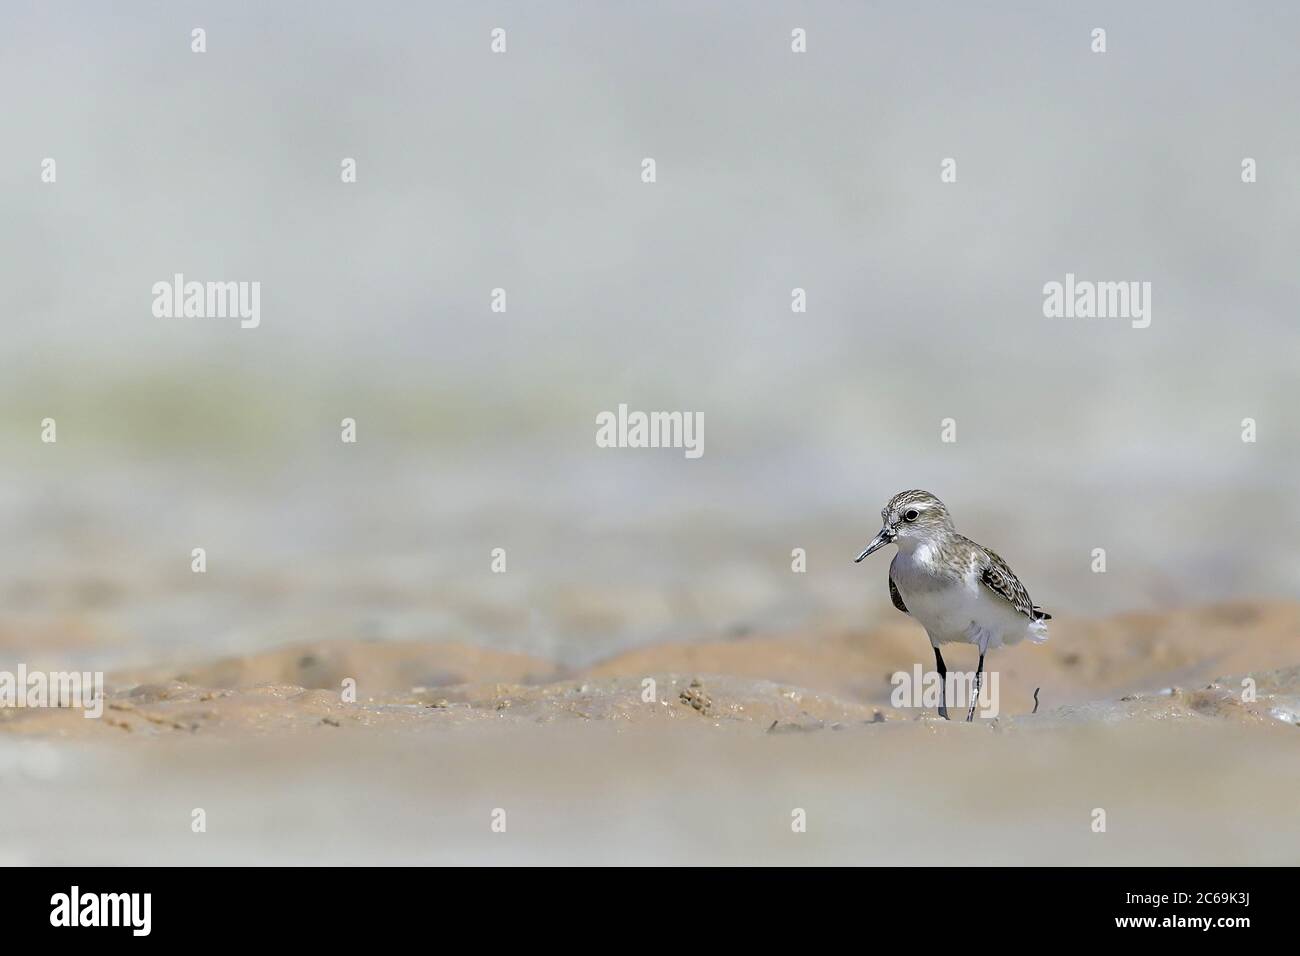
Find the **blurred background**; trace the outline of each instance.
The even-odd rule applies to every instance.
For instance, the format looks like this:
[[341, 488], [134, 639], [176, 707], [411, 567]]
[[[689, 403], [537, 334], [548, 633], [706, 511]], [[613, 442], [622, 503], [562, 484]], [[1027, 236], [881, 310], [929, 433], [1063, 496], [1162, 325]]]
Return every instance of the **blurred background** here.
[[[0, 649], [7, 660], [109, 668], [192, 660], [329, 637], [466, 641], [581, 665], [636, 646], [803, 626], [863, 626], [890, 613], [882, 568], [851, 565], [894, 491], [923, 486], [947, 501], [962, 531], [998, 550], [1057, 615], [1091, 615], [1300, 591], [1296, 432], [1300, 231], [1299, 9], [1291, 4], [926, 4], [746, 3], [743, 18], [728, 4], [127, 3], [28, 3], [0, 10], [0, 192], [5, 334], [0, 342], [0, 428], [7, 466], [0, 490]], [[180, 271], [187, 279], [261, 282], [261, 327], [244, 331], [231, 319], [155, 319], [150, 286]], [[705, 455], [596, 448], [594, 416], [617, 407], [703, 412]], [[1044, 319], [1042, 286], [1067, 274], [1153, 285], [1150, 328], [1119, 319]], [[491, 28], [507, 29], [507, 54], [489, 53]], [[207, 549], [207, 574], [190, 573], [192, 548]], [[1257, 159], [1258, 183], [1241, 183], [1242, 157]], [[792, 28], [807, 30], [808, 53], [790, 53]], [[356, 418], [358, 443], [339, 441], [342, 418]], [[807, 549], [808, 573], [791, 573], [791, 549]], [[39, 441], [44, 417], [57, 419], [57, 445]], [[508, 573], [490, 573], [490, 552], [506, 548]], [[340, 183], [342, 158], [356, 158], [358, 182]], [[191, 28], [207, 30], [207, 53], [190, 52]], [[957, 159], [957, 183], [939, 182], [943, 158]], [[1092, 28], [1107, 29], [1107, 53], [1090, 52]], [[1241, 442], [1242, 418], [1257, 419], [1258, 443]], [[656, 159], [658, 182], [640, 182], [642, 158]], [[57, 160], [57, 184], [40, 182], [43, 158]], [[1092, 574], [1092, 549], [1106, 548], [1107, 574]], [[957, 442], [940, 442], [941, 419], [956, 419]], [[793, 288], [807, 290], [807, 313], [791, 313]], [[507, 289], [508, 312], [489, 310], [496, 287]]]

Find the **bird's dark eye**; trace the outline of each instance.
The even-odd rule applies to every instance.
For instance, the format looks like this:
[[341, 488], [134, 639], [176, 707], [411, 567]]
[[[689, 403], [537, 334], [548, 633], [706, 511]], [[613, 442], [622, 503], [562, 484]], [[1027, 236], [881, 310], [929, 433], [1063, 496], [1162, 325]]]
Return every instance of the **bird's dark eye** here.
[[904, 519], [909, 522], [914, 521], [919, 517], [919, 512], [914, 509], [909, 509], [904, 514]]

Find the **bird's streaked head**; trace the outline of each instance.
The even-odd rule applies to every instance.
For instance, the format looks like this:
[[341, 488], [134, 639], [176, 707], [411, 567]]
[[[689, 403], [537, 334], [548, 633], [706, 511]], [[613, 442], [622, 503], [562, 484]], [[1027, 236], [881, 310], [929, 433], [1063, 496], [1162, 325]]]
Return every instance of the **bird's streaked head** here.
[[894, 495], [881, 512], [883, 523], [882, 529], [865, 549], [855, 560], [859, 562], [886, 544], [898, 542], [915, 543], [943, 533], [955, 530], [946, 506], [934, 494], [921, 490], [908, 490]]

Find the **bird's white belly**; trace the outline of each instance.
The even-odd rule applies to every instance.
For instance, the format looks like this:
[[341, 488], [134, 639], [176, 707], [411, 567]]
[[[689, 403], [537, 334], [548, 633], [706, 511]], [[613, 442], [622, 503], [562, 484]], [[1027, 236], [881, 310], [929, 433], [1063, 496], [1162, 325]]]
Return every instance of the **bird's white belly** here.
[[891, 566], [892, 575], [909, 613], [923, 626], [934, 644], [957, 642], [978, 644], [984, 641], [989, 649], [1018, 642], [1028, 635], [1030, 620], [997, 596], [987, 593], [973, 572], [961, 577], [937, 574], [927, 565], [900, 552]]

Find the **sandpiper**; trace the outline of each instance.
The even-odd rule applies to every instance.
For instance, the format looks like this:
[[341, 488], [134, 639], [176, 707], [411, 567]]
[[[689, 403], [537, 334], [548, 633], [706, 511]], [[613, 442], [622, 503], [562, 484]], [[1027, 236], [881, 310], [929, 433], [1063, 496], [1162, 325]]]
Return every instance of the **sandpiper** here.
[[890, 566], [888, 578], [890, 598], [897, 609], [915, 618], [925, 628], [933, 648], [942, 687], [938, 715], [948, 720], [946, 704], [946, 668], [939, 645], [956, 642], [977, 644], [980, 657], [966, 721], [973, 720], [987, 649], [1016, 643], [1027, 637], [1036, 644], [1047, 640], [1046, 621], [1052, 617], [1031, 602], [1028, 591], [1004, 561], [994, 552], [957, 533], [946, 506], [934, 495], [924, 490], [908, 490], [895, 495], [882, 511], [883, 527], [857, 559], [857, 563], [887, 544], [896, 543], [899, 549]]

